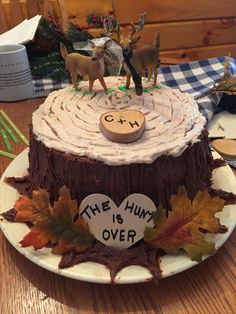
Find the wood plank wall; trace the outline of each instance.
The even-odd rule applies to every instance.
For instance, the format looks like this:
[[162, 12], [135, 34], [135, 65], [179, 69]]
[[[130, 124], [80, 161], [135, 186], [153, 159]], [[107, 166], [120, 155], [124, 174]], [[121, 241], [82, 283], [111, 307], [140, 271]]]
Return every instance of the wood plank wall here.
[[[54, 14], [60, 16], [60, 3], [64, 2], [68, 16], [73, 21], [82, 25], [86, 25], [86, 15], [94, 13], [98, 13], [106, 15], [113, 14], [120, 24], [124, 32], [129, 32], [129, 21], [138, 22], [140, 13], [147, 12], [145, 29], [142, 32], [142, 36], [137, 46], [141, 46], [152, 42], [155, 32], [159, 31], [161, 36], [161, 56], [164, 57], [193, 60], [230, 54], [236, 58], [236, 4], [235, 0], [182, 0], [175, 1], [171, 0], [146, 0], [142, 1], [134, 0], [88, 0], [84, 1], [68, 0], [13, 0], [20, 2], [21, 10], [17, 20], [11, 16], [12, 0], [0, 0], [0, 32], [12, 27], [18, 23], [20, 18], [24, 18], [32, 16], [31, 7], [37, 8], [38, 12], [46, 14], [49, 9]], [[100, 30], [90, 30], [93, 34], [98, 35]]]

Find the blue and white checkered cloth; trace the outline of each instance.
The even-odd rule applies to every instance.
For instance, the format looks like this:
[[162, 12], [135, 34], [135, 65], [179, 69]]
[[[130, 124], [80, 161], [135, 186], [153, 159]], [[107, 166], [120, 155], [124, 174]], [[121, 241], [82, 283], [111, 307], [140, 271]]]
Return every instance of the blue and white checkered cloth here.
[[[216, 81], [221, 78], [224, 73], [224, 67], [225, 57], [219, 57], [217, 58], [212, 58], [204, 60], [190, 62], [185, 64], [163, 67], [158, 70], [158, 81], [171, 87], [179, 89], [180, 91], [189, 93], [195, 98], [211, 89]], [[69, 80], [57, 83], [50, 78], [45, 78], [43, 79], [33, 80], [34, 88], [34, 97], [42, 97], [46, 96], [53, 91], [67, 86], [70, 84]], [[221, 94], [212, 94], [197, 101], [200, 110], [205, 117], [209, 121], [214, 113], [221, 99]], [[232, 57], [230, 60], [230, 72], [233, 76], [235, 73], [235, 61]]]

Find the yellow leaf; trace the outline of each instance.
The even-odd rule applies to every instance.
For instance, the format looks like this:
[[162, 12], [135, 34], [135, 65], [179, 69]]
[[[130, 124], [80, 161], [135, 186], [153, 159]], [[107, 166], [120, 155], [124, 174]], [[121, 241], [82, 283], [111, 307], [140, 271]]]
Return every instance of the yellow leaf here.
[[168, 253], [175, 253], [181, 249], [185, 250], [192, 260], [201, 261], [203, 255], [212, 255], [215, 251], [214, 243], [208, 242], [205, 239], [205, 232], [218, 233], [221, 229], [221, 225], [218, 218], [215, 217], [215, 214], [223, 210], [225, 201], [217, 197], [211, 197], [208, 191], [198, 192], [192, 202], [188, 197], [185, 188], [180, 188], [177, 195], [172, 195], [170, 201], [172, 209], [169, 213], [169, 218], [166, 217], [166, 210], [161, 207], [157, 208], [157, 213], [154, 218], [155, 228], [147, 228], [145, 231], [144, 240], [154, 247], [163, 250]]

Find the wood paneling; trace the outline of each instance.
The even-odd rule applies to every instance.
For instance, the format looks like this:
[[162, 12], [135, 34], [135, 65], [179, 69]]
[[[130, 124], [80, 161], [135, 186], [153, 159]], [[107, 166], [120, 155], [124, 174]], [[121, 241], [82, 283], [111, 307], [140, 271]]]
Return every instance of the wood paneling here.
[[113, 12], [113, 8], [112, 1], [110, 0], [104, 0], [100, 1], [96, 0], [87, 0], [83, 1], [69, 0], [64, 0], [67, 7], [67, 11], [70, 19], [82, 25], [86, 24], [86, 18], [88, 15], [96, 13], [97, 14], [101, 14], [108, 15]]
[[53, 13], [53, 9], [52, 4], [50, 0], [44, 0], [42, 4], [41, 11], [43, 16], [47, 18], [49, 13], [51, 14]]
[[21, 23], [24, 19], [21, 5], [19, 0], [11, 0], [9, 6], [10, 10], [12, 14], [12, 20], [13, 26], [15, 26]]
[[[180, 0], [176, 1], [170, 0], [163, 1], [159, 0], [148, 0], [144, 1], [126, 0], [105, 0], [101, 1], [95, 0], [80, 1], [72, 0], [64, 0], [65, 4], [64, 13], [66, 12], [71, 20], [81, 25], [85, 25], [87, 16], [93, 13], [107, 15], [113, 12], [125, 33], [129, 32], [129, 25], [130, 21], [137, 22], [141, 12], [147, 12], [147, 22], [141, 34], [141, 38], [137, 45], [137, 47], [152, 43], [154, 35], [159, 30], [161, 37], [161, 51], [168, 56], [185, 55], [187, 50], [190, 57], [195, 59], [198, 57], [208, 57], [217, 54], [225, 55], [230, 51], [233, 57], [236, 57], [234, 46], [236, 43], [236, 5], [235, 0]], [[43, 13], [43, 7], [49, 7], [53, 14], [59, 17], [62, 17], [59, 0], [19, 0], [22, 13], [16, 18], [19, 23], [21, 19], [28, 18], [34, 14]], [[0, 33], [16, 25], [16, 20], [12, 14], [10, 7], [9, 2], [14, 0], [0, 0], [2, 7], [0, 5]], [[100, 35], [101, 31], [97, 30], [89, 30], [96, 36]], [[33, 1], [34, 5], [30, 5]]]
[[122, 23], [128, 23], [131, 21], [137, 22], [139, 18], [140, 13], [144, 12], [148, 13], [147, 14], [146, 20], [150, 22], [159, 22], [174, 21], [191, 20], [208, 19], [222, 17], [231, 17], [236, 15], [236, 5], [235, 0], [179, 0], [175, 1], [171, 0], [147, 0], [143, 1], [129, 0], [113, 0], [115, 11], [116, 18]]
[[[9, 0], [0, 0], [0, 34], [18, 24], [25, 19], [30, 18], [38, 14], [43, 14], [43, 15], [47, 17], [47, 13], [45, 14], [45, 9], [49, 11], [56, 16], [60, 17], [61, 13], [59, 5], [57, 0], [22, 0], [17, 1], [19, 5], [17, 6], [18, 14], [13, 13], [16, 11], [11, 9], [12, 5], [13, 7], [15, 1]], [[5, 17], [5, 21], [6, 29], [1, 25], [5, 22], [1, 17], [1, 13]]]
[[182, 59], [183, 58], [189, 60], [195, 60], [209, 58], [214, 57], [225, 56], [229, 54], [236, 57], [236, 43], [227, 45], [222, 45], [203, 47], [189, 48], [177, 50], [163, 51], [160, 52], [161, 57]]
[[27, 0], [28, 16], [28, 18], [31, 18], [35, 16], [40, 13], [42, 12], [39, 9], [39, 1], [37, 0]]
[[[145, 25], [144, 29], [139, 33], [141, 36], [140, 40], [137, 43], [137, 48], [146, 44], [152, 44], [155, 32], [160, 32], [161, 44], [161, 50], [177, 49], [186, 48], [190, 48], [200, 46], [204, 46], [222, 44], [227, 44], [236, 41], [236, 19], [227, 19], [223, 20], [219, 20], [197, 21], [189, 22], [169, 23], [149, 24]], [[125, 26], [127, 27], [122, 27], [122, 32], [127, 35], [130, 31], [130, 26]], [[90, 32], [96, 36], [99, 36], [102, 30], [96, 30], [90, 30]], [[227, 33], [227, 36], [224, 35]]]
[[0, 25], [0, 34], [8, 30], [9, 26], [8, 28], [8, 24], [6, 16], [4, 9], [4, 7], [0, 1], [0, 22], [1, 20]]

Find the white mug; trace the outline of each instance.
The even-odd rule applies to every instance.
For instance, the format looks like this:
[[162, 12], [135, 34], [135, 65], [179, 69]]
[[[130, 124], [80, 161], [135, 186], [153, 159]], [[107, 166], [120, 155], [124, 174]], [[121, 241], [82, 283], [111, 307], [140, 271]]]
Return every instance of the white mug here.
[[33, 96], [33, 87], [31, 74], [28, 57], [27, 55], [25, 46], [18, 44], [16, 45], [0, 45], [0, 101], [15, 101], [30, 98]]

